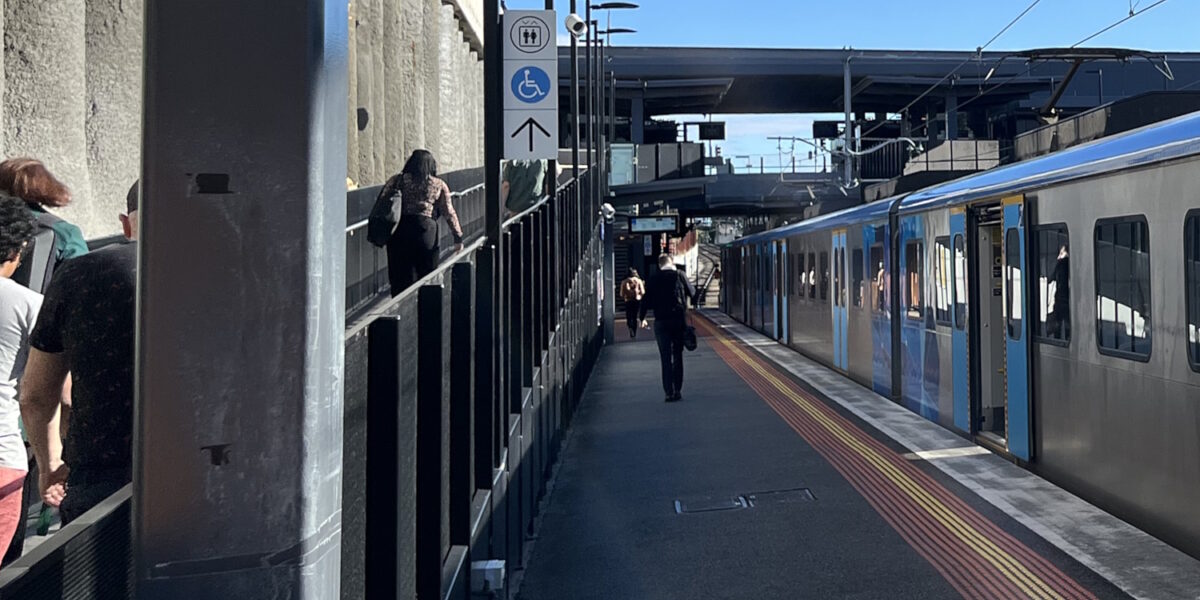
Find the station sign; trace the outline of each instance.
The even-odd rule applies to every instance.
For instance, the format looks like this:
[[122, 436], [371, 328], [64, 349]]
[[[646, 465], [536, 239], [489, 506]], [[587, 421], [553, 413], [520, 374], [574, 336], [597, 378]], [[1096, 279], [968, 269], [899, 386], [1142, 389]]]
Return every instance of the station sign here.
[[629, 229], [631, 233], [641, 234], [658, 233], [676, 233], [679, 229], [679, 219], [678, 215], [663, 215], [661, 216], [633, 216], [629, 217]]
[[513, 10], [504, 12], [502, 25], [504, 45], [503, 51], [504, 101], [504, 158], [512, 160], [556, 160], [558, 156], [559, 129], [558, 124], [558, 65], [556, 31], [556, 13], [552, 10]]
[[725, 122], [702, 122], [698, 124], [699, 140], [725, 140]]

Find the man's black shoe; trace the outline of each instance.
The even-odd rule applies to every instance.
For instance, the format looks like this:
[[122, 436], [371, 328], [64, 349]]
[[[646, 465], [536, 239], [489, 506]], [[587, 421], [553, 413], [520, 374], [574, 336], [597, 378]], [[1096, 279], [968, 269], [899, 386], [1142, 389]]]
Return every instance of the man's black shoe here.
[[682, 399], [681, 395], [678, 393], [669, 394], [665, 399], [666, 402], [674, 402], [678, 401]]

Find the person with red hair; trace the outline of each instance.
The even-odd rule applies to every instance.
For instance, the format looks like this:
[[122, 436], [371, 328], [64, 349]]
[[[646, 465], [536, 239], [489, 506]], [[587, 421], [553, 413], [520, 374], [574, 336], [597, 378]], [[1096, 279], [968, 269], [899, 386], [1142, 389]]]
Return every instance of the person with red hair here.
[[23, 157], [8, 159], [0, 163], [0, 193], [22, 199], [33, 212], [37, 222], [39, 231], [18, 273], [14, 275], [14, 279], [39, 293], [43, 292], [54, 270], [65, 260], [86, 254], [89, 250], [85, 240], [78, 227], [50, 213], [47, 208], [60, 208], [70, 204], [72, 197], [69, 188], [54, 176], [41, 161], [31, 158]]
[[[42, 162], [31, 158], [14, 158], [0, 162], [0, 204], [10, 201], [28, 208], [30, 220], [34, 227], [21, 253], [23, 259], [13, 262], [14, 270], [7, 275], [12, 281], [36, 293], [39, 302], [49, 283], [55, 269], [65, 260], [86, 254], [88, 247], [78, 227], [50, 213], [46, 208], [62, 208], [72, 200], [70, 190], [49, 171]], [[0, 540], [11, 539], [0, 546], [0, 565], [7, 565], [22, 555], [26, 530], [24, 526], [17, 526], [11, 536], [5, 536], [6, 522], [0, 517]], [[27, 453], [26, 462], [28, 469], [23, 492], [19, 497], [19, 514], [24, 515], [37, 493], [36, 478], [36, 464], [31, 453]], [[0, 239], [10, 232], [0, 231]], [[6, 465], [0, 462], [0, 474]], [[0, 498], [7, 498], [1, 492]], [[1, 506], [7, 500], [0, 500]]]

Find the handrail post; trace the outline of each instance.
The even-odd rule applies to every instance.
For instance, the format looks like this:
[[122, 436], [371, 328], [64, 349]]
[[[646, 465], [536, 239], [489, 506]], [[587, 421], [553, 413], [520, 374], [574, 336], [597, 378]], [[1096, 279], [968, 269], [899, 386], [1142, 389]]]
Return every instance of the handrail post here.
[[450, 373], [446, 368], [448, 356], [447, 340], [445, 336], [444, 289], [443, 285], [425, 285], [418, 291], [417, 326], [417, 427], [416, 454], [417, 458], [416, 489], [416, 576], [417, 598], [441, 598], [441, 580], [442, 560], [449, 548], [448, 481], [443, 479], [443, 462], [447, 457], [449, 414], [446, 397]]

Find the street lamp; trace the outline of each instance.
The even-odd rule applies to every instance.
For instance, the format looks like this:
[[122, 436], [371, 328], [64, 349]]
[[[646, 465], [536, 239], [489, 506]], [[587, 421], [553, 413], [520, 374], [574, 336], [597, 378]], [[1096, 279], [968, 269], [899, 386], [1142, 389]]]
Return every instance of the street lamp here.
[[[605, 150], [600, 142], [602, 130], [600, 120], [605, 111], [603, 107], [604, 54], [597, 23], [592, 20], [591, 10], [637, 9], [639, 5], [628, 2], [602, 2], [597, 4], [588, 3], [586, 19], [589, 25], [589, 33], [596, 28], [595, 40], [599, 54], [595, 76], [597, 100], [593, 114], [596, 118], [594, 131], [597, 144], [597, 152], [594, 156], [595, 164], [602, 172], [599, 176], [591, 180], [592, 188], [598, 192], [603, 189], [607, 197], [607, 169], [603, 161], [599, 159], [599, 154]], [[614, 343], [615, 315], [615, 304], [611, 290], [615, 289], [615, 268], [613, 235], [606, 225], [603, 238], [604, 242], [603, 280], [605, 288], [603, 311], [604, 333], [605, 343]], [[615, 113], [615, 73], [612, 79], [612, 104], [610, 110]], [[611, 26], [611, 13], [609, 13], [605, 34], [616, 33]], [[600, 201], [597, 193], [596, 205]], [[589, 42], [593, 38], [589, 34]]]

